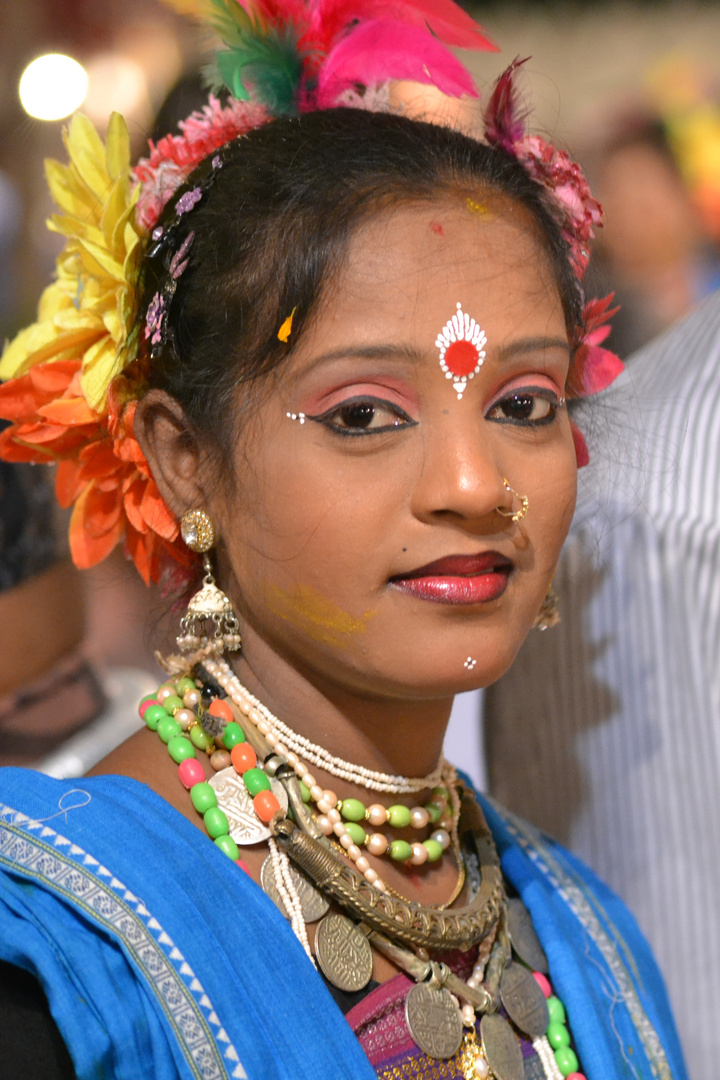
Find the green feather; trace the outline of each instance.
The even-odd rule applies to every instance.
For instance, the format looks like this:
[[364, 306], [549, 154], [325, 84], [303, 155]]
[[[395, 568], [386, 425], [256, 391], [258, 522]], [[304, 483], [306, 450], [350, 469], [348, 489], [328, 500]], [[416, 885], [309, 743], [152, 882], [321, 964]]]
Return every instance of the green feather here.
[[296, 92], [302, 73], [302, 58], [298, 49], [296, 28], [289, 26], [278, 28], [265, 25], [250, 16], [236, 0], [211, 0], [214, 11], [211, 20], [227, 48], [216, 55], [217, 71], [222, 81], [237, 100], [248, 100], [251, 96], [276, 115], [296, 112]]
[[229, 48], [242, 48], [247, 35], [253, 32], [253, 20], [237, 0], [210, 0], [211, 10], [208, 17], [211, 24], [217, 31], [223, 42]]

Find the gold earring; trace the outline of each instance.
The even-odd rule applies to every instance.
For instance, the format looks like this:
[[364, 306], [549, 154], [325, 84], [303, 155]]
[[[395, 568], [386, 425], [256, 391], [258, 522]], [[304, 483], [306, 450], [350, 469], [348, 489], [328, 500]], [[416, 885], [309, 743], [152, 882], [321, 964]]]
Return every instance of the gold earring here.
[[513, 489], [507, 480], [503, 477], [503, 482], [505, 489], [518, 499], [521, 505], [519, 510], [514, 512], [512, 509], [508, 510], [499, 506], [496, 509], [498, 514], [504, 517], [510, 518], [513, 523], [517, 523], [525, 517], [529, 508], [529, 499], [527, 495], [522, 495]]
[[542, 631], [555, 626], [561, 621], [558, 598], [551, 582], [548, 588], [546, 595], [543, 601], [539, 612], [533, 627]]
[[185, 513], [181, 520], [181, 535], [189, 548], [203, 555], [204, 577], [202, 587], [189, 601], [186, 613], [181, 620], [181, 631], [176, 640], [181, 651], [190, 652], [210, 646], [214, 652], [222, 653], [225, 649], [236, 652], [241, 646], [238, 619], [226, 594], [219, 589], [214, 578], [209, 553], [215, 542], [215, 530], [211, 519], [204, 509], [195, 509]]
[[196, 552], [203, 553], [211, 549], [215, 543], [215, 532], [213, 523], [207, 512], [201, 509], [195, 509], [186, 512], [181, 518], [180, 527], [183, 540], [190, 549]]

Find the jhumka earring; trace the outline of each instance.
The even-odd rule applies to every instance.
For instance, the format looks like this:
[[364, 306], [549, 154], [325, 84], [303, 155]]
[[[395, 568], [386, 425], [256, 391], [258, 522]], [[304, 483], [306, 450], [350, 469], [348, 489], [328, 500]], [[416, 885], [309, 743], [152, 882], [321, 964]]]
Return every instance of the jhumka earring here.
[[525, 517], [529, 508], [529, 499], [527, 495], [522, 495], [513, 489], [505, 477], [503, 481], [505, 489], [518, 499], [520, 503], [520, 509], [516, 511], [506, 509], [499, 506], [496, 509], [497, 513], [504, 517], [510, 518], [513, 523], [517, 523]]
[[533, 627], [542, 631], [555, 626], [561, 621], [558, 598], [551, 583], [549, 586], [537, 617]]
[[235, 651], [241, 647], [238, 619], [226, 594], [218, 588], [213, 575], [209, 552], [215, 542], [215, 530], [211, 519], [204, 510], [196, 509], [185, 513], [181, 520], [181, 534], [184, 541], [191, 550], [202, 554], [205, 573], [201, 589], [190, 599], [187, 610], [181, 621], [181, 632], [177, 638], [177, 643], [182, 652], [189, 652], [209, 646], [219, 654], [226, 650]]

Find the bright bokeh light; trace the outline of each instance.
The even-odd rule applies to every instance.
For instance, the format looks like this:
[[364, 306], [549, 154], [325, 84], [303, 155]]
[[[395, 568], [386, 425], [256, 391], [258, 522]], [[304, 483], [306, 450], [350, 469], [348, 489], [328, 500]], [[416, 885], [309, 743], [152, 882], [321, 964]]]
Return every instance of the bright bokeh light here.
[[142, 67], [132, 59], [126, 56], [107, 53], [96, 56], [88, 63], [88, 90], [84, 108], [85, 113], [97, 124], [106, 123], [111, 111], [118, 111], [128, 118], [136, 118], [138, 111], [148, 103], [148, 91], [147, 82]]
[[81, 65], [70, 57], [62, 54], [48, 54], [39, 57], [29, 64], [21, 77], [19, 87], [19, 96], [24, 109], [32, 117], [43, 120], [59, 120], [71, 114], [81, 105], [87, 92], [88, 80], [87, 74]]

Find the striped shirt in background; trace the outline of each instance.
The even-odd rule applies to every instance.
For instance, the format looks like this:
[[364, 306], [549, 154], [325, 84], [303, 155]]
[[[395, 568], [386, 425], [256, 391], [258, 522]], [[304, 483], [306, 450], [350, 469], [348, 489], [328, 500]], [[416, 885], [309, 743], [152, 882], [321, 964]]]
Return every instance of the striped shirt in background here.
[[487, 692], [485, 705], [487, 762], [491, 793], [505, 805], [554, 834], [593, 867], [626, 900], [651, 943], [665, 975], [693, 1080], [716, 1080], [720, 1051], [720, 294], [715, 294], [693, 315], [632, 357], [622, 378], [587, 409], [584, 423], [593, 461], [581, 474], [578, 509], [555, 581], [563, 622], [551, 631], [531, 634], [509, 674]]

